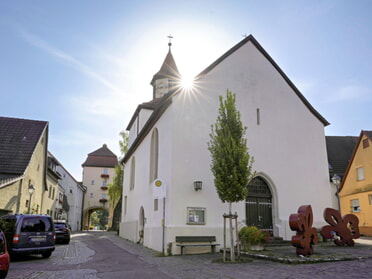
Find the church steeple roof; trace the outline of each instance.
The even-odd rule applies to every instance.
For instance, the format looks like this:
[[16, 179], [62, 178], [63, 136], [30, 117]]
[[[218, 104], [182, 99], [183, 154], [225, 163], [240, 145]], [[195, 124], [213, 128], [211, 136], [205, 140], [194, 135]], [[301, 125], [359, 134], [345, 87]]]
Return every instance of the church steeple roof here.
[[171, 42], [169, 42], [168, 47], [169, 45], [169, 50], [167, 55], [160, 69], [153, 77], [150, 83], [153, 87], [156, 79], [162, 78], [179, 79], [180, 77], [175, 61], [171, 52]]

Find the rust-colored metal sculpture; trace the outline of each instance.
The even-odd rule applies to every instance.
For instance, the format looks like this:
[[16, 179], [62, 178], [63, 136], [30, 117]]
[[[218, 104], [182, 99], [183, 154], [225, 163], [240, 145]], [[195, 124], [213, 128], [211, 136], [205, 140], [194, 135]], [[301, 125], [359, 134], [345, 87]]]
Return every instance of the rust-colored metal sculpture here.
[[305, 256], [313, 254], [313, 245], [318, 244], [318, 237], [316, 229], [312, 227], [313, 221], [313, 214], [312, 210], [311, 205], [304, 205], [299, 207], [297, 214], [291, 214], [289, 218], [290, 229], [298, 232], [295, 236], [292, 236], [292, 246], [296, 247], [296, 251], [297, 255], [301, 255]]
[[[360, 223], [358, 217], [353, 214], [346, 214], [343, 218], [339, 211], [332, 208], [326, 208], [324, 211], [324, 218], [326, 222], [330, 224], [322, 227], [321, 231], [321, 235], [325, 238], [329, 239], [333, 239], [335, 244], [338, 246], [344, 246], [345, 244], [349, 246], [354, 246], [354, 239], [359, 238], [360, 236], [358, 224]], [[334, 240], [336, 234], [339, 238], [335, 238]]]

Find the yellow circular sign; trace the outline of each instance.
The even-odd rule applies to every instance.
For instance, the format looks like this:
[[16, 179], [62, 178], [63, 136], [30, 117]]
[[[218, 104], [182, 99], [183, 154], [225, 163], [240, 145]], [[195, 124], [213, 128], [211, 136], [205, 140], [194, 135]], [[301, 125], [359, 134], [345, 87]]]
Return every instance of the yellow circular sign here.
[[161, 180], [157, 180], [156, 182], [155, 180], [155, 186], [159, 187], [162, 186], [162, 181]]

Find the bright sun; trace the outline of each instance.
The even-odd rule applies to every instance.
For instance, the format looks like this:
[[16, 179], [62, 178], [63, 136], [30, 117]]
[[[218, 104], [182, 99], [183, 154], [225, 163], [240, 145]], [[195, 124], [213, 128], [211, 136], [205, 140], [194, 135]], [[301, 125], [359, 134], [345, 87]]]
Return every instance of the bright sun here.
[[183, 89], [192, 89], [193, 85], [194, 85], [194, 81], [193, 77], [189, 76], [183, 76], [181, 80], [181, 85]]

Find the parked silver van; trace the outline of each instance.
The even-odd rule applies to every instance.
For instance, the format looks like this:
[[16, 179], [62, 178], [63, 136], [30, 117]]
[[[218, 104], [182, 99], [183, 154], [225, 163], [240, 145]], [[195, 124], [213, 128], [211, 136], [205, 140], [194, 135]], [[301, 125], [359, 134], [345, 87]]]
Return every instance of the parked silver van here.
[[8, 249], [8, 251], [11, 256], [23, 254], [41, 254], [44, 259], [50, 257], [55, 248], [55, 241], [56, 235], [54, 229], [53, 219], [48, 215], [38, 215], [16, 214], [9, 214], [0, 217], [0, 227], [3, 231], [6, 237]]

